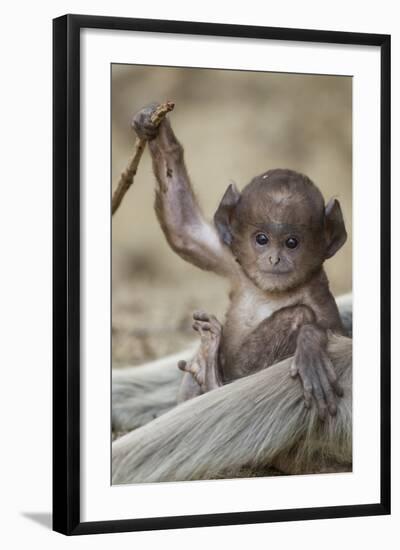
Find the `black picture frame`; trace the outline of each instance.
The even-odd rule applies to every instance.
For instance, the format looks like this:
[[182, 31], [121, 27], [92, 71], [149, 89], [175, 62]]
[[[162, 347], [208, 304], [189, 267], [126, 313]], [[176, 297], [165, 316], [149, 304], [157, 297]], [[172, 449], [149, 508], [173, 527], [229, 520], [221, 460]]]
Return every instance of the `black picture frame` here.
[[[54, 147], [53, 160], [53, 273], [54, 279], [53, 302], [54, 306], [53, 331], [53, 530], [70, 535], [254, 523], [378, 515], [390, 514], [390, 36], [386, 35], [207, 23], [76, 15], [66, 15], [53, 20], [53, 143]], [[80, 517], [80, 188], [80, 31], [85, 28], [107, 29], [244, 38], [251, 38], [369, 46], [379, 46], [381, 53], [381, 324], [381, 445], [380, 453], [381, 475], [381, 493], [379, 502], [359, 505], [244, 512], [91, 522], [81, 522]]]

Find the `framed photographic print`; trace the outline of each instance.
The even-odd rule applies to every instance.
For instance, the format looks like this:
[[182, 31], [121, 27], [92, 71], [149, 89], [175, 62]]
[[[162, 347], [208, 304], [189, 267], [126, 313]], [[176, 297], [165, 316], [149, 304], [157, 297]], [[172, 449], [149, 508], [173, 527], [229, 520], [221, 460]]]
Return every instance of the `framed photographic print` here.
[[54, 529], [67, 535], [386, 514], [390, 513], [390, 36], [382, 35], [170, 21], [67, 15], [54, 21]]

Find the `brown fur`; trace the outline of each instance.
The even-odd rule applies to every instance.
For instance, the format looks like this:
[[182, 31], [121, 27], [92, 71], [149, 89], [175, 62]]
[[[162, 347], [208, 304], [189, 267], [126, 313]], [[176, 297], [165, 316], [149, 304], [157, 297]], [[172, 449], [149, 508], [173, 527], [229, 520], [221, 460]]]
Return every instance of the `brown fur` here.
[[317, 403], [320, 417], [324, 419], [326, 407], [332, 415], [336, 413], [335, 394], [341, 396], [341, 390], [326, 351], [326, 330], [343, 333], [340, 317], [322, 266], [346, 241], [346, 233], [339, 203], [333, 200], [325, 207], [322, 195], [308, 177], [288, 169], [271, 170], [254, 178], [241, 193], [232, 185], [227, 189], [214, 217], [214, 228], [204, 220], [191, 186], [184, 161], [183, 148], [176, 138], [167, 119], [157, 128], [152, 127], [150, 120], [154, 105], [141, 111], [134, 117], [134, 127], [140, 136], [149, 139], [154, 171], [157, 181], [155, 208], [162, 228], [171, 247], [185, 259], [200, 267], [227, 276], [232, 284], [231, 302], [224, 325], [218, 334], [218, 346], [205, 335], [210, 329], [210, 318], [196, 320], [197, 329], [202, 336], [199, 351], [192, 361], [180, 367], [198, 382], [198, 390], [191, 381], [188, 398], [258, 371], [294, 354], [291, 373], [300, 377], [303, 385], [305, 404], [310, 407], [312, 395]]

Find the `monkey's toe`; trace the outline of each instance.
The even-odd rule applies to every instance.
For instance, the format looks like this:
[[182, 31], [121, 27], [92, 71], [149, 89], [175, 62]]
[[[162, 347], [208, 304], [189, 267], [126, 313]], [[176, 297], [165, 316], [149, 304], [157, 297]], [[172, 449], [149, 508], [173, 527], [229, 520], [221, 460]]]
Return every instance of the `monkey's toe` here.
[[198, 332], [202, 332], [204, 331], [208, 333], [211, 332], [213, 328], [211, 323], [204, 321], [194, 321], [192, 325], [192, 328]]
[[206, 331], [210, 332], [216, 336], [219, 336], [222, 330], [222, 325], [214, 315], [211, 315], [204, 311], [198, 310], [193, 313], [193, 317], [194, 321], [193, 326], [194, 330], [201, 332], [202, 331]]
[[193, 329], [200, 333], [200, 336], [204, 339], [208, 340], [209, 338], [214, 339], [219, 339], [221, 334], [221, 326], [218, 321], [214, 322], [211, 319], [210, 322], [202, 321], [194, 321], [192, 325]]
[[187, 367], [187, 362], [185, 360], [181, 360], [179, 361], [178, 361], [177, 365], [180, 370], [185, 371], [186, 371]]
[[196, 321], [210, 322], [210, 317], [206, 312], [201, 310], [198, 310], [193, 313], [193, 319]]

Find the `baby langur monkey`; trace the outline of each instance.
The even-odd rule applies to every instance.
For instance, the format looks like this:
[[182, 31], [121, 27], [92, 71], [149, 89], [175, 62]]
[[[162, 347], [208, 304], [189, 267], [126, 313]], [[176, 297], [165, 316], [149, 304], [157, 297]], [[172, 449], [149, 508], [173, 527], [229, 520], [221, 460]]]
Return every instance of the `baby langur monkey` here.
[[183, 401], [270, 366], [290, 356], [294, 355], [290, 375], [299, 377], [303, 386], [305, 407], [309, 408], [315, 398], [320, 419], [325, 419], [327, 410], [332, 415], [337, 414], [336, 398], [343, 393], [326, 350], [328, 330], [343, 335], [343, 329], [336, 303], [329, 289], [328, 280], [323, 268], [324, 261], [334, 255], [346, 241], [347, 236], [339, 202], [333, 199], [325, 206], [322, 194], [309, 178], [292, 170], [274, 169], [255, 177], [240, 193], [232, 183], [227, 189], [214, 216], [214, 225], [204, 219], [191, 186], [184, 160], [183, 148], [175, 136], [167, 118], [156, 129], [149, 119], [157, 103], [138, 111], [131, 124], [139, 136], [148, 140], [157, 182], [155, 205], [156, 213], [169, 245], [184, 259], [203, 269], [228, 277], [231, 283], [230, 304], [223, 327], [216, 317], [203, 312], [194, 312], [194, 329], [199, 332], [201, 343], [198, 351], [190, 362], [181, 361], [178, 367], [185, 372], [178, 400]]

